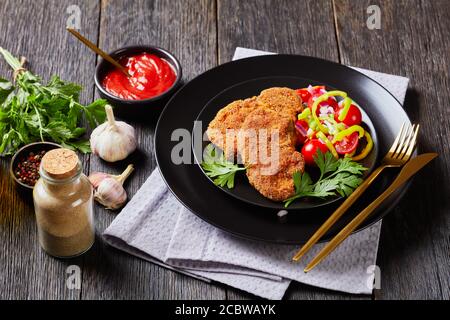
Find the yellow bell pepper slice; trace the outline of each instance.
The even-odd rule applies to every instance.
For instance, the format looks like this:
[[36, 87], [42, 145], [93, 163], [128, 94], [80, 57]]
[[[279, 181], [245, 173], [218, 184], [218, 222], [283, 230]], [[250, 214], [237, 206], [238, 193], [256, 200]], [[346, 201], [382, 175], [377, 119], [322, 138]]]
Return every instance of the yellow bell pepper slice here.
[[372, 150], [373, 146], [373, 141], [370, 134], [367, 132], [366, 131], [364, 135], [367, 141], [367, 145], [366, 146], [359, 155], [352, 157], [352, 160], [357, 161], [364, 159], [370, 152]]
[[318, 97], [314, 102], [311, 108], [311, 112], [314, 119], [317, 122], [319, 130], [324, 133], [328, 133], [328, 128], [324, 126], [320, 123], [320, 119], [318, 118], [316, 113], [318, 105], [322, 102], [326, 101], [329, 98], [333, 96], [340, 96], [344, 98], [344, 100], [347, 96], [347, 93], [346, 93], [342, 91], [334, 90], [336, 91], [330, 91]]
[[345, 154], [344, 157], [347, 158], [352, 158], [354, 155], [356, 151], [355, 149], [353, 152]]
[[316, 136], [324, 143], [335, 158], [338, 158], [339, 156], [333, 145], [329, 139], [327, 138], [323, 132], [319, 131], [320, 132], [317, 132]]
[[304, 109], [298, 116], [298, 120], [302, 120], [306, 119], [310, 116], [311, 112], [312, 111], [308, 108]]
[[348, 97], [347, 96], [347, 93], [343, 91], [336, 90], [330, 91], [325, 94], [328, 94], [328, 97], [335, 96], [340, 96], [344, 98]]
[[340, 113], [338, 119], [339, 121], [343, 121], [346, 117], [350, 108], [352, 101], [352, 99], [348, 97], [346, 97], [343, 102], [343, 109]]
[[344, 130], [343, 130], [336, 134], [332, 142], [333, 143], [343, 140], [346, 137], [350, 135], [355, 132], [358, 132], [360, 138], [364, 137], [365, 131], [362, 127], [357, 125], [354, 125], [350, 127]]

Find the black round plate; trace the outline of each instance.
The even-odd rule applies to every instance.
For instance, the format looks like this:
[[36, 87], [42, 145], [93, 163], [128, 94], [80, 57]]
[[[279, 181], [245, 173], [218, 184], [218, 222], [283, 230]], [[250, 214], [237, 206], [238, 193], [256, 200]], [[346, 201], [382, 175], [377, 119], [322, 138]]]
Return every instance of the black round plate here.
[[[197, 163], [201, 163], [201, 154], [197, 154], [195, 147], [196, 138], [195, 134], [201, 132], [202, 136], [208, 125], [216, 115], [219, 110], [233, 101], [239, 99], [244, 99], [258, 95], [263, 90], [272, 87], [276, 87], [303, 88], [309, 85], [323, 85], [323, 83], [316, 83], [312, 80], [298, 77], [265, 77], [242, 82], [224, 90], [209, 101], [197, 117], [194, 130], [193, 141], [194, 155]], [[258, 206], [280, 210], [284, 209], [284, 202], [276, 202], [262, 196], [255, 188], [250, 185], [244, 171], [236, 172], [234, 188], [230, 189], [226, 187], [217, 187], [228, 194], [242, 201]], [[364, 176], [368, 176], [375, 166], [377, 160], [378, 142], [376, 131], [372, 122], [362, 106], [358, 104], [362, 113], [363, 125], [371, 135], [374, 142], [374, 147], [369, 155], [360, 163], [369, 169], [365, 172]], [[330, 204], [341, 199], [341, 195], [324, 199], [311, 198], [298, 200], [292, 203], [289, 207], [290, 210], [297, 210], [310, 209]], [[326, 90], [338, 90], [340, 89], [326, 85]], [[210, 142], [204, 139], [202, 151]], [[316, 173], [314, 168], [307, 168], [309, 173]], [[205, 174], [212, 184], [214, 181]], [[199, 166], [202, 171], [204, 170]]]
[[[195, 163], [190, 141], [183, 141], [184, 160], [190, 163], [178, 164], [172, 161], [172, 153], [180, 147], [180, 137], [188, 140], [196, 118], [203, 107], [215, 96], [224, 90], [236, 84], [254, 79], [268, 77], [300, 77], [345, 91], [363, 107], [377, 129], [379, 154], [384, 155], [392, 143], [403, 122], [410, 124], [409, 119], [399, 103], [389, 92], [376, 82], [364, 75], [348, 67], [328, 61], [311, 57], [292, 55], [271, 55], [244, 59], [227, 63], [212, 69], [200, 75], [180, 89], [170, 100], [160, 116], [155, 133], [155, 150], [157, 163], [164, 179], [175, 196], [189, 209], [198, 216], [213, 225], [238, 236], [256, 240], [263, 240], [272, 242], [297, 244], [304, 243], [318, 228], [340, 203], [340, 201], [320, 208], [310, 209], [309, 214], [288, 214], [280, 219], [277, 215], [278, 209], [266, 208], [252, 205], [229, 196], [211, 183]], [[393, 168], [377, 180], [355, 204], [324, 236], [321, 241], [328, 240], [338, 232], [358, 213], [379, 195], [388, 185], [397, 172]], [[393, 194], [360, 226], [358, 231], [381, 219], [400, 200], [406, 189], [406, 185]]]

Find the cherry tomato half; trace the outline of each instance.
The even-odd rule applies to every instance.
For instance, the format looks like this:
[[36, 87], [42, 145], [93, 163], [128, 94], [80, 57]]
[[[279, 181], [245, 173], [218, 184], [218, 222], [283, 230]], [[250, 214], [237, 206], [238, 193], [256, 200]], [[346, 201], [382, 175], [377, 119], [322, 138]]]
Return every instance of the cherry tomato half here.
[[302, 102], [308, 102], [308, 101], [311, 96], [310, 92], [306, 89], [304, 88], [302, 89], [297, 89], [296, 92], [300, 97], [302, 100]]
[[[352, 104], [351, 105], [346, 116], [342, 122], [348, 126], [356, 125], [360, 125], [362, 121], [362, 115], [360, 110], [356, 105]], [[339, 115], [343, 109], [344, 108], [339, 108], [336, 113], [335, 116], [335, 121], [340, 121], [338, 119]]]
[[353, 132], [352, 134], [344, 138], [343, 140], [336, 142], [334, 146], [338, 154], [342, 154], [341, 155], [354, 152], [356, 149], [358, 144], [359, 138], [358, 132]]
[[[320, 103], [319, 104], [316, 111], [316, 115], [319, 116], [320, 114], [320, 108], [326, 106], [331, 106], [335, 112], [339, 109], [338, 103], [334, 97], [329, 97], [327, 101], [324, 101]], [[316, 98], [322, 95], [323, 94], [313, 94], [308, 101], [308, 106], [312, 111], [312, 106], [314, 102], [314, 98]]]
[[296, 92], [301, 98], [303, 103], [308, 103], [309, 100], [312, 95], [317, 96], [318, 96], [322, 95], [325, 89], [325, 86], [316, 86], [309, 88], [305, 88], [297, 89]]
[[322, 153], [326, 153], [328, 150], [327, 146], [318, 139], [312, 139], [308, 141], [303, 145], [301, 152], [307, 165], [315, 165], [315, 162], [313, 157], [316, 155], [318, 149], [320, 149]]
[[319, 95], [323, 94], [325, 90], [325, 86], [321, 85], [317, 85], [319, 86], [313, 86], [311, 90], [312, 94], [317, 95], [317, 94]]
[[297, 141], [296, 141], [298, 145], [304, 144], [308, 137], [307, 135], [308, 127], [309, 127], [307, 122], [303, 120], [297, 120], [295, 123], [295, 127], [296, 131]]

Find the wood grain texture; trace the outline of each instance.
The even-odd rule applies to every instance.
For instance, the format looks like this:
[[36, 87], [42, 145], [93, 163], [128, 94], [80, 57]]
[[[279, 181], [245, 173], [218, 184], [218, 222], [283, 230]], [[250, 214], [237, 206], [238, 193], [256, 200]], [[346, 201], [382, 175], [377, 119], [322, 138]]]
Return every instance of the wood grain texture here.
[[[450, 46], [448, 39], [448, 31], [450, 27], [450, 2], [445, 0], [437, 1], [368, 1], [335, 0], [340, 52], [343, 63], [388, 73], [403, 75], [411, 80], [404, 107], [412, 121], [421, 125], [418, 147], [420, 152], [437, 152], [441, 156], [415, 177], [411, 188], [399, 205], [383, 222], [378, 260], [382, 275], [381, 290], [377, 291], [376, 298], [381, 299], [449, 299], [450, 249], [449, 241], [450, 219], [450, 185], [450, 138], [449, 77], [450, 63], [448, 57]], [[375, 3], [381, 8], [381, 30], [369, 30], [366, 26], [366, 7]]]
[[[46, 79], [55, 74], [60, 75], [62, 79], [79, 83], [84, 87], [80, 100], [84, 103], [91, 101], [93, 94], [92, 71], [95, 64], [95, 58], [65, 31], [68, 5], [78, 5], [81, 10], [81, 28], [83, 33], [90, 38], [97, 38], [97, 22], [99, 7], [97, 3], [90, 1], [80, 1], [76, 0], [39, 2], [35, 1], [13, 1], [5, 0], [0, 2], [1, 17], [0, 22], [0, 45], [15, 54], [25, 56], [29, 62], [28, 66], [32, 71]], [[0, 280], [0, 299], [79, 299], [81, 290], [69, 290], [66, 286], [66, 267], [72, 264], [81, 265], [81, 259], [67, 260], [57, 260], [47, 255], [39, 248], [33, 207], [29, 200], [25, 202], [10, 180], [7, 168], [10, 158], [2, 158], [0, 162]], [[0, 58], [0, 75], [7, 78], [11, 76], [10, 67]]]
[[331, 2], [309, 0], [305, 1], [273, 0], [256, 0], [246, 1], [218, 0], [217, 12], [218, 20], [218, 47], [219, 63], [227, 62], [232, 58], [235, 48], [239, 46], [249, 48], [280, 53], [308, 55], [322, 58], [338, 62], [338, 54], [334, 30], [333, 13]]
[[[99, 46], [106, 51], [111, 51], [124, 46], [136, 44], [156, 45], [167, 49], [178, 57], [183, 68], [184, 79], [189, 80], [194, 76], [216, 65], [216, 22], [214, 1], [187, 1], [179, 2], [159, 1], [102, 1]], [[84, 258], [86, 266], [83, 278], [82, 299], [225, 299], [225, 290], [215, 285], [210, 285], [204, 282], [172, 272], [156, 265], [149, 263], [105, 246], [100, 236], [99, 235], [95, 246]], [[130, 163], [134, 163], [136, 170], [125, 185], [130, 197], [138, 190], [156, 166], [153, 143], [154, 123], [150, 121], [128, 121], [136, 128], [139, 150], [127, 160], [118, 164], [110, 165], [102, 161], [97, 157], [91, 157], [90, 171], [120, 172]], [[112, 222], [117, 213], [104, 210], [97, 205], [96, 210], [96, 223], [98, 235]]]
[[[246, 1], [218, 0], [218, 53], [219, 63], [230, 61], [237, 46], [281, 53], [310, 55], [338, 62], [338, 53], [334, 26], [333, 9], [331, 1], [298, 1], [282, 0]], [[357, 298], [351, 295], [336, 293], [326, 290], [322, 290], [294, 282], [286, 294], [285, 299], [342, 299]], [[251, 299], [253, 296], [234, 289], [230, 288], [226, 291], [228, 299]], [[362, 296], [363, 299], [369, 299], [369, 296]]]
[[[48, 79], [53, 73], [84, 86], [81, 102], [86, 103], [99, 96], [94, 92], [93, 75], [96, 59], [93, 54], [65, 31], [68, 5], [77, 5], [81, 10], [81, 33], [108, 51], [130, 44], [154, 44], [174, 52], [181, 62], [186, 81], [208, 69], [230, 60], [237, 46], [283, 53], [305, 54], [379, 71], [407, 76], [411, 81], [405, 107], [412, 120], [421, 124], [420, 152], [437, 151], [441, 156], [418, 175], [404, 200], [384, 221], [378, 258], [382, 276], [381, 287], [375, 294], [375, 299], [450, 299], [449, 262], [450, 194], [450, 124], [449, 59], [450, 46], [447, 33], [450, 28], [450, 0], [405, 0], [401, 1], [357, 0], [290, 1], [262, 0], [239, 1], [229, 0], [150, 1], [102, 0], [49, 0], [43, 1], [21, 0], [1, 0], [0, 5], [0, 45], [16, 55], [25, 55], [30, 62], [29, 68]], [[118, 214], [96, 207], [97, 242], [85, 256], [70, 260], [59, 260], [49, 257], [39, 249], [32, 204], [17, 193], [9, 178], [8, 168], [9, 158], [0, 159], [0, 299], [256, 299], [253, 295], [218, 284], [208, 284], [141, 260], [105, 245], [100, 235]], [[96, 171], [121, 172], [130, 161], [138, 168], [125, 186], [130, 196], [136, 192], [155, 166], [153, 147], [154, 124], [148, 121], [132, 121], [137, 130], [140, 149], [126, 161], [111, 166], [95, 157], [83, 156], [85, 173]], [[286, 299], [366, 299], [371, 297], [338, 293], [296, 283], [291, 285], [286, 294]], [[66, 267], [72, 264], [80, 266], [82, 273], [82, 290], [69, 290], [66, 286]], [[366, 8], [372, 4], [380, 5], [382, 21], [381, 30], [368, 30]], [[0, 60], [0, 76], [9, 77], [11, 73], [7, 64]]]

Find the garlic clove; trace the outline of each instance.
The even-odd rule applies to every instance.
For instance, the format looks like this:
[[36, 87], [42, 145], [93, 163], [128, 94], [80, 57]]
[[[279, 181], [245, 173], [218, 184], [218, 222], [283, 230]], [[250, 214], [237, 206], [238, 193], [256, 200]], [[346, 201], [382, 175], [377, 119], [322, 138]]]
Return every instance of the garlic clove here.
[[123, 206], [123, 205], [127, 200], [127, 194], [123, 186], [124, 181], [127, 179], [134, 170], [134, 166], [131, 164], [119, 175], [113, 175], [101, 172], [95, 172], [90, 175], [89, 179], [94, 187], [94, 199], [104, 206], [108, 209], [117, 209]]
[[95, 172], [91, 174], [90, 174], [88, 178], [94, 188], [95, 189], [96, 189], [102, 180], [109, 177], [114, 177], [111, 175], [106, 173], [100, 172]]
[[122, 121], [116, 121], [113, 114], [112, 107], [106, 104], [105, 108], [107, 116], [107, 121], [94, 129], [90, 137], [90, 141], [92, 152], [104, 160], [109, 162], [113, 162], [125, 159], [130, 154], [137, 148], [137, 141], [134, 128], [128, 124]]
[[125, 190], [120, 182], [113, 178], [109, 177], [102, 180], [98, 186], [94, 194], [94, 198], [100, 203], [106, 207], [106, 209], [117, 209], [123, 206], [127, 199], [127, 194]]
[[122, 174], [118, 175], [114, 175], [102, 172], [95, 172], [89, 175], [88, 179], [89, 179], [94, 188], [95, 189], [96, 189], [101, 181], [106, 178], [110, 177], [115, 179], [121, 183], [123, 185], [124, 182], [134, 170], [134, 166], [131, 164], [127, 166], [127, 167]]

